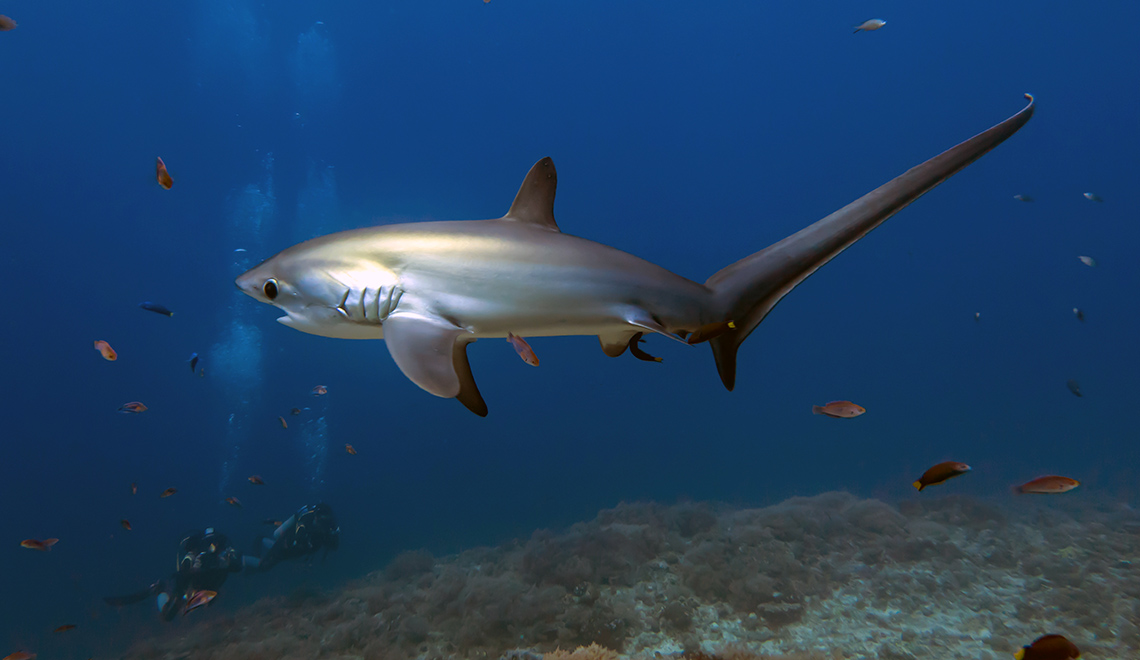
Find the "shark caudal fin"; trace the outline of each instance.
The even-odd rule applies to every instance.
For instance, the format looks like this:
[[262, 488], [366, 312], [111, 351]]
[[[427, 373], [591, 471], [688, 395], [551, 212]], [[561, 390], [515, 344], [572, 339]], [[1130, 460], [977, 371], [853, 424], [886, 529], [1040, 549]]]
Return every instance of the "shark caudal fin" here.
[[835, 212], [787, 238], [722, 269], [707, 280], [706, 285], [713, 290], [727, 318], [736, 326], [709, 340], [722, 382], [728, 390], [734, 389], [736, 374], [736, 357], [740, 345], [784, 296], [827, 262], [909, 204], [1010, 137], [1028, 121], [1035, 110], [1032, 95], [1026, 94], [1029, 104], [1017, 114], [968, 140], [917, 166]]

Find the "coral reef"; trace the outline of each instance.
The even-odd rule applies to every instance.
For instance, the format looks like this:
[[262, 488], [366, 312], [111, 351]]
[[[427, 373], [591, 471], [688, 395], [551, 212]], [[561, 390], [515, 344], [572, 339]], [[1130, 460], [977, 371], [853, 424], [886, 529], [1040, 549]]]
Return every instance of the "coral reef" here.
[[537, 531], [528, 540], [496, 548], [477, 548], [440, 560], [423, 551], [406, 553], [339, 593], [264, 600], [231, 616], [200, 621], [189, 634], [139, 642], [125, 657], [135, 660], [172, 659], [351, 658], [355, 660], [456, 658], [528, 660], [610, 660], [617, 657], [743, 660], [749, 658], [888, 660], [994, 659], [1006, 656], [1044, 632], [1061, 632], [1075, 641], [1089, 657], [1140, 657], [1140, 513], [1120, 504], [1092, 505], [1077, 499], [1019, 502], [1006, 508], [964, 497], [925, 498], [896, 506], [835, 492], [793, 499], [762, 509], [734, 510], [707, 504], [622, 504], [561, 532]]

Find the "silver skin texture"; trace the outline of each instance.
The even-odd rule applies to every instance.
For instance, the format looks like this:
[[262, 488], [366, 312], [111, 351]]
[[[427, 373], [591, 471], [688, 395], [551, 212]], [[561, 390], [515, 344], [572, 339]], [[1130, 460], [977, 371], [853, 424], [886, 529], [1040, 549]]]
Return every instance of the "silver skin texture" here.
[[731, 391], [735, 383], [737, 349], [782, 297], [816, 270], [895, 213], [1009, 137], [1028, 121], [1036, 107], [1028, 94], [1029, 104], [1014, 116], [914, 168], [810, 226], [717, 272], [702, 285], [618, 249], [561, 232], [552, 214], [557, 176], [550, 157], [533, 165], [506, 216], [490, 220], [406, 223], [345, 231], [315, 238], [284, 250], [238, 277], [235, 284], [246, 294], [285, 312], [277, 321], [303, 332], [333, 338], [384, 339], [397, 366], [419, 387], [439, 397], [456, 398], [475, 414], [486, 415], [488, 409], [476, 386], [466, 356], [467, 345], [479, 338], [596, 335], [607, 355], [616, 357], [632, 346], [634, 355], [646, 355], [635, 347], [643, 334], [657, 333], [683, 343], [709, 341], [723, 384]]

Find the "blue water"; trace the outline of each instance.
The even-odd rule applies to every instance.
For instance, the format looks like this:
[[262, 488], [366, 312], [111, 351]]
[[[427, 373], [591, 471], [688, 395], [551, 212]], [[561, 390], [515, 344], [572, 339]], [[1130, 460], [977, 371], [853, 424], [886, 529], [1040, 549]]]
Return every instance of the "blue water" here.
[[[935, 461], [965, 460], [975, 471], [939, 491], [1003, 499], [1010, 485], [1047, 472], [1079, 478], [1083, 488], [1072, 495], [1136, 502], [1138, 359], [1136, 151], [1140, 148], [1140, 71], [1135, 62], [1140, 6], [1130, 3], [781, 3], [432, 1], [103, 3], [11, 1], [0, 6], [20, 27], [0, 34], [0, 199], [4, 354], [0, 655], [25, 647], [55, 658], [110, 656], [161, 627], [150, 604], [115, 612], [100, 596], [133, 591], [166, 574], [182, 532], [215, 524], [245, 551], [266, 517], [281, 519], [305, 503], [324, 499], [337, 510], [344, 536], [341, 550], [313, 566], [282, 565], [267, 575], [231, 578], [214, 612], [310, 583], [330, 587], [380, 567], [401, 550], [425, 547], [438, 554], [569, 524], [625, 499], [715, 499], [750, 506], [839, 488], [892, 501], [915, 496], [909, 482]], [[1038, 113], [1022, 131], [843, 254], [787, 297], [742, 347], [736, 392], [722, 389], [708, 350], [649, 339], [662, 364], [607, 358], [589, 336], [531, 340], [542, 367], [522, 364], [506, 341], [479, 341], [468, 354], [491, 413], [485, 420], [420, 390], [399, 373], [382, 343], [315, 338], [278, 325], [275, 311], [240, 294], [231, 282], [245, 268], [300, 240], [342, 229], [391, 222], [499, 217], [531, 164], [549, 154], [560, 171], [556, 215], [563, 231], [615, 246], [696, 280], [807, 225], [905, 170], [1019, 110], [1023, 91], [1036, 94]], [[811, 404], [853, 399], [869, 412], [851, 421], [812, 416]], [[176, 181], [168, 192], [154, 182], [153, 158], [162, 156]], [[49, 554], [19, 548], [27, 537], [62, 539]], [[853, 34], [851, 27], [874, 16], [889, 22], [878, 32]], [[90, 346], [108, 340], [121, 357], [106, 363]], [[171, 319], [138, 309], [147, 299], [175, 310]], [[150, 406], [141, 416], [115, 413], [131, 399]], [[202, 355], [203, 379], [185, 365], [191, 351]], [[64, 637], [50, 631], [65, 622], [80, 626]], [[1066, 390], [1067, 379], [1079, 380], [1084, 398]]]

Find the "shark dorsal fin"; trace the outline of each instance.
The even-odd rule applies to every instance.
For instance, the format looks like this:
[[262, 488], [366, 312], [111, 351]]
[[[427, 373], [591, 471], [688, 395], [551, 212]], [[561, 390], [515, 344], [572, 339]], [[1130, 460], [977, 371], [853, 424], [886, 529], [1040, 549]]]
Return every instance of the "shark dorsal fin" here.
[[557, 181], [556, 169], [551, 158], [546, 156], [533, 166], [524, 180], [509, 210], [504, 219], [532, 224], [554, 231], [560, 231], [555, 221], [553, 210]]

